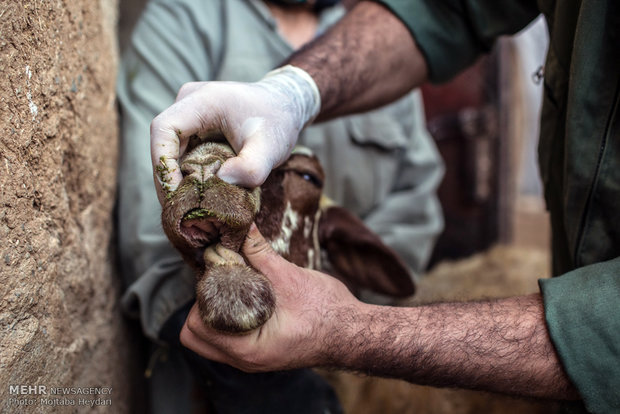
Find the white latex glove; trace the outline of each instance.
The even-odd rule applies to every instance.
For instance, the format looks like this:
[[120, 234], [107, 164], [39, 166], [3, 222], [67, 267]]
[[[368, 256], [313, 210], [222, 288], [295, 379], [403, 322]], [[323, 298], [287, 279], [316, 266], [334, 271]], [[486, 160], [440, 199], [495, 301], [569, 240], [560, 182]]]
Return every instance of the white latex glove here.
[[238, 155], [226, 161], [219, 170], [218, 176], [229, 183], [253, 188], [262, 184], [272, 169], [287, 159], [297, 140], [299, 132], [316, 117], [320, 108], [320, 97], [318, 89], [312, 78], [303, 70], [289, 65], [268, 73], [263, 79], [254, 83], [222, 82], [197, 82], [185, 84], [180, 90], [175, 103], [156, 117], [151, 124], [151, 154], [157, 190], [160, 203], [164, 202], [167, 193], [176, 189], [182, 178], [178, 160], [185, 150], [189, 139], [193, 134], [206, 139], [224, 136]]

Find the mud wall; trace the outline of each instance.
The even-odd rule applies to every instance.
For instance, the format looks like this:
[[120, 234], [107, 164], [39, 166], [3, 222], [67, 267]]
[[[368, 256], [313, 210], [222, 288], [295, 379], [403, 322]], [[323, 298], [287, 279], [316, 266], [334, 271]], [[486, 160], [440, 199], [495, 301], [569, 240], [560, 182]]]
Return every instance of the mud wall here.
[[[127, 412], [131, 395], [130, 376], [127, 372], [128, 344], [126, 328], [118, 310], [119, 282], [114, 268], [113, 239], [113, 217], [118, 139], [114, 87], [118, 57], [116, 38], [117, 0], [90, 0], [2, 1], [0, 16], [0, 160], [0, 412], [51, 412], [40, 398], [59, 403], [54, 411], [78, 412], [79, 397], [86, 403], [99, 399], [100, 411]], [[81, 388], [97, 387], [94, 394], [53, 394], [55, 387]]]

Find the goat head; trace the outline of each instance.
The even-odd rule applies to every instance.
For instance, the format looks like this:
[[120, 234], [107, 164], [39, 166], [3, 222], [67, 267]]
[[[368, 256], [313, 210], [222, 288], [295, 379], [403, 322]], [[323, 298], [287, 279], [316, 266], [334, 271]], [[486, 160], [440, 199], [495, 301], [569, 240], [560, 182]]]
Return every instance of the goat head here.
[[182, 158], [180, 164], [184, 178], [178, 188], [168, 196], [162, 212], [162, 222], [165, 233], [187, 262], [197, 270], [198, 278], [196, 289], [198, 307], [204, 323], [220, 331], [231, 333], [243, 333], [257, 328], [269, 319], [275, 306], [275, 300], [269, 280], [244, 262], [240, 250], [250, 225], [254, 220], [259, 230], [281, 256], [299, 266], [317, 269], [328, 268], [329, 273], [345, 282], [350, 289], [369, 288], [380, 293], [396, 296], [410, 296], [414, 291], [408, 266], [356, 217], [341, 207], [321, 205], [324, 173], [317, 158], [306, 150], [296, 150], [284, 164], [273, 170], [263, 185], [256, 189], [248, 189], [228, 184], [217, 177], [216, 173], [225, 160], [235, 155], [227, 144], [210, 142], [197, 145]]

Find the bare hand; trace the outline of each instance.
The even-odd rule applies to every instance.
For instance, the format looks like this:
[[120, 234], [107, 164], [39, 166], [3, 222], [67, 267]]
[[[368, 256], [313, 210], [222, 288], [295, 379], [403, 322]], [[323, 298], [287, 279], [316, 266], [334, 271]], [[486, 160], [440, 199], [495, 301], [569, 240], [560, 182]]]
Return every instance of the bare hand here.
[[226, 363], [248, 372], [281, 370], [329, 364], [333, 356], [329, 354], [333, 348], [332, 343], [338, 343], [337, 332], [333, 324], [334, 320], [341, 312], [348, 313], [359, 304], [343, 284], [331, 277], [315, 271], [301, 268], [286, 261], [274, 252], [267, 242], [253, 225], [246, 239], [243, 252], [251, 264], [270, 279], [276, 294], [276, 309], [272, 317], [260, 328], [245, 335], [239, 336], [221, 334], [203, 325], [195, 305], [191, 311], [181, 332], [181, 342], [195, 352], [208, 359]]

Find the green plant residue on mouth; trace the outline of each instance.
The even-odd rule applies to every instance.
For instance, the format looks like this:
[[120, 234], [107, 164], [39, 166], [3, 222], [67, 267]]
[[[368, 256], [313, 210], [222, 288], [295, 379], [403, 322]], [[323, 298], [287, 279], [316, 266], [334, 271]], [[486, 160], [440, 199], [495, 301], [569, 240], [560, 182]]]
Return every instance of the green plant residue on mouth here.
[[200, 219], [210, 217], [214, 217], [214, 214], [213, 214], [207, 210], [202, 208], [198, 208], [190, 211], [183, 218], [183, 220], [185, 220]]
[[231, 215], [219, 214], [219, 213], [202, 208], [197, 208], [190, 211], [183, 216], [183, 221], [198, 219], [204, 219], [213, 218], [233, 228], [239, 227], [242, 222], [235, 217]]

